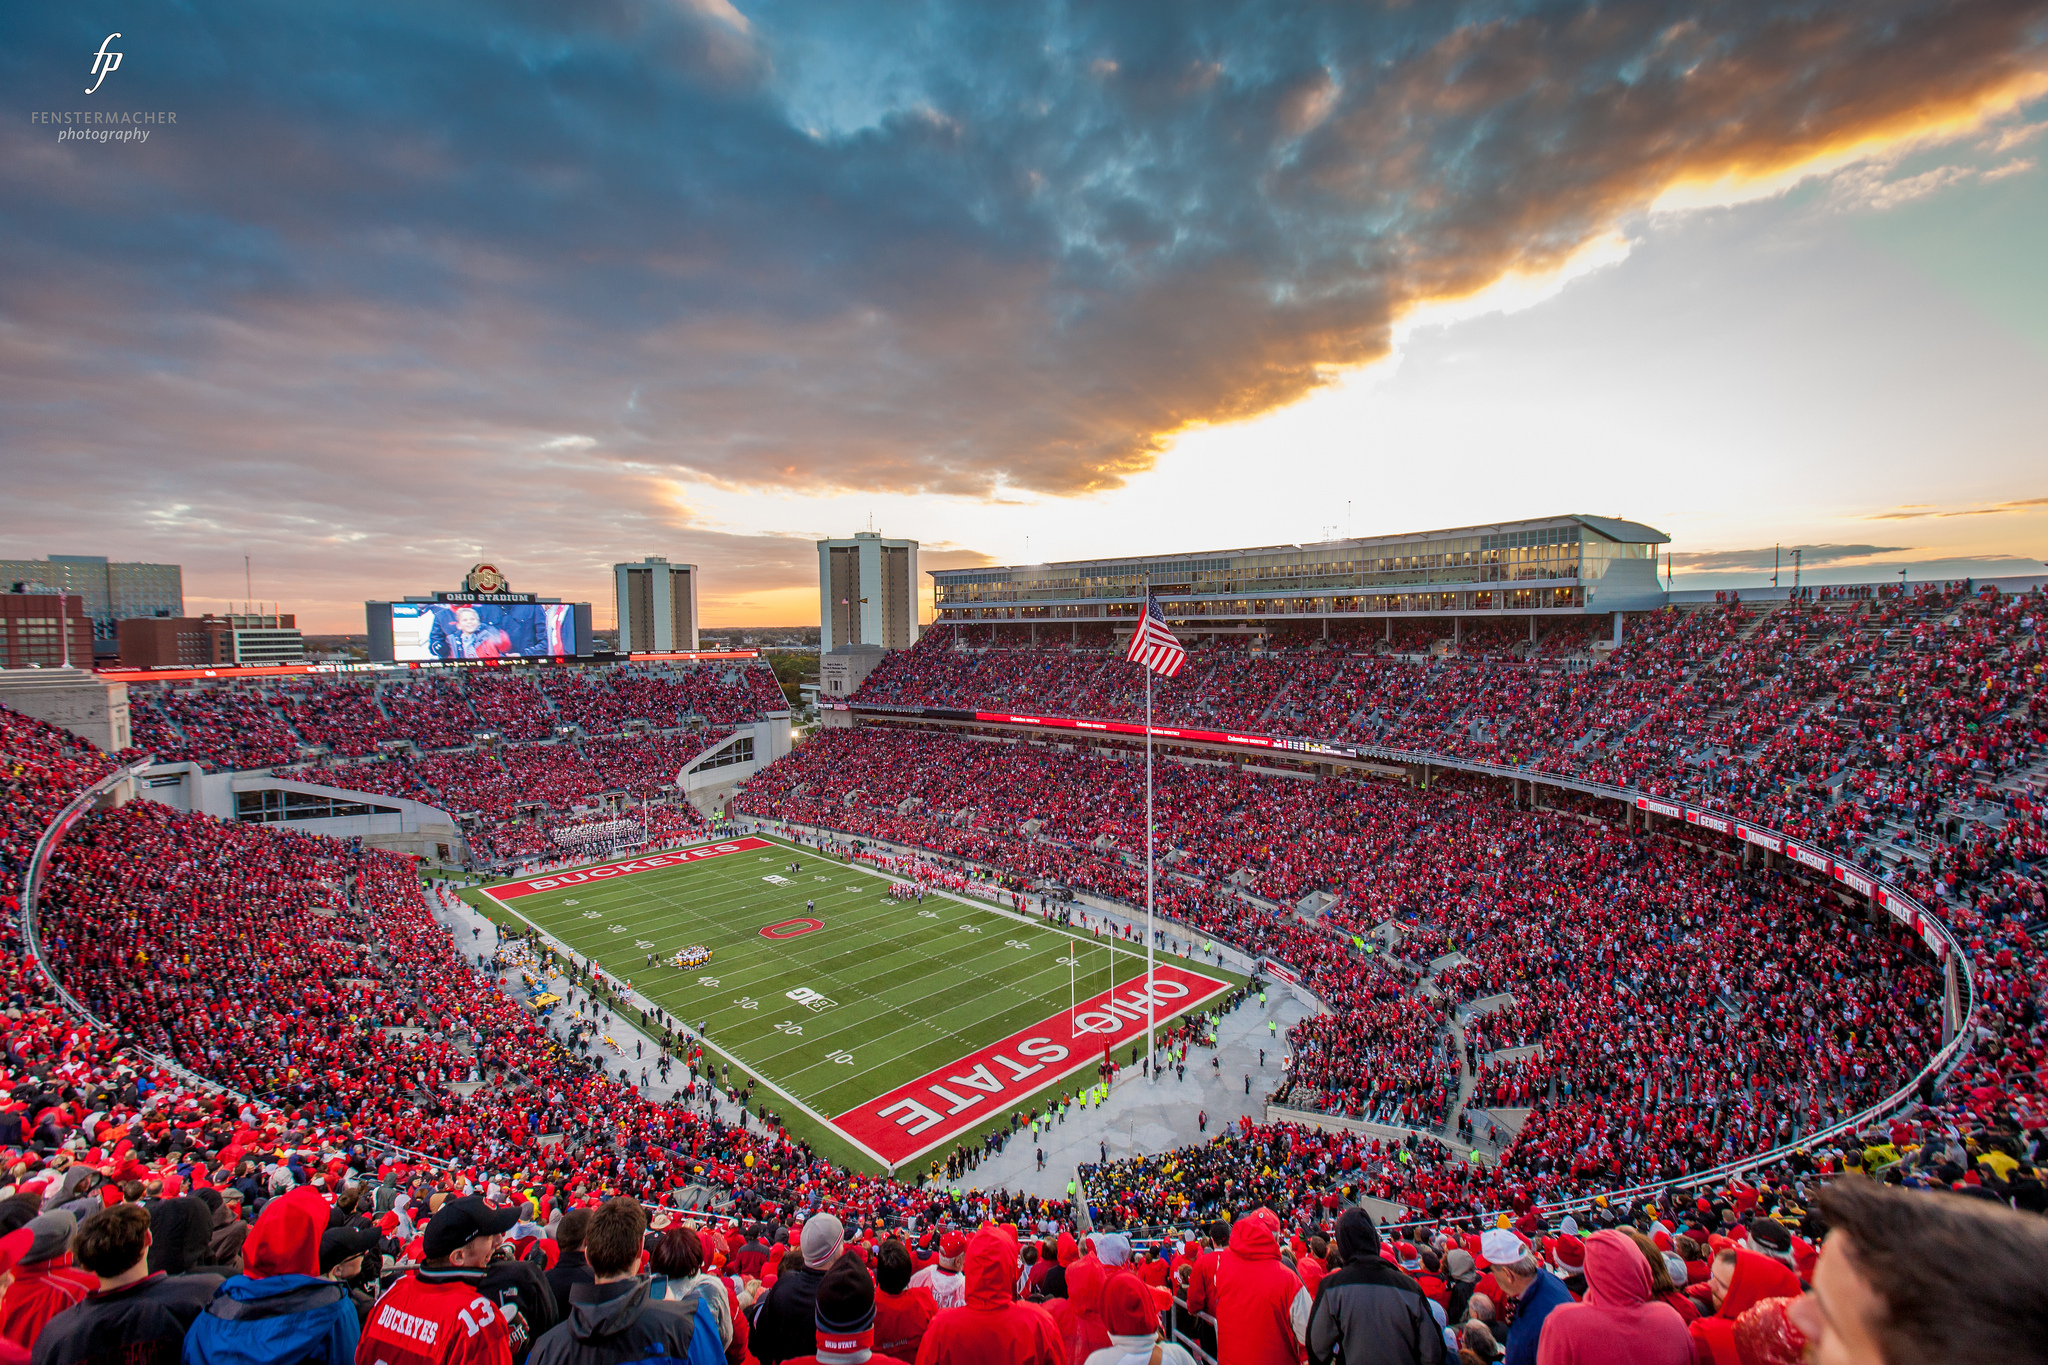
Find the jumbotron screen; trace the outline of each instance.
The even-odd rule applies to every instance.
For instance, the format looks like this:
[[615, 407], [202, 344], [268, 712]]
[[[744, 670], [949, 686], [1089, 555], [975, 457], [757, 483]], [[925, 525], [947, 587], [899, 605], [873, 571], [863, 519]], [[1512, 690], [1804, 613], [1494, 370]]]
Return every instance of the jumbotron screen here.
[[519, 657], [572, 657], [578, 653], [573, 603], [390, 603], [392, 660], [402, 662]]

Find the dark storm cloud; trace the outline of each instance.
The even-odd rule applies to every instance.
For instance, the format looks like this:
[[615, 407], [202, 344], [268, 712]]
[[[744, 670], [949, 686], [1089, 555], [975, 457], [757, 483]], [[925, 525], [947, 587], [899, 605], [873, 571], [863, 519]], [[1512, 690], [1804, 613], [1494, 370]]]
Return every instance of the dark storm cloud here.
[[[2041, 69], [2041, 5], [1870, 0], [1852, 5], [1103, 6], [606, 3], [12, 5], [0, 18], [0, 165], [0, 392], [10, 479], [59, 532], [148, 539], [158, 553], [221, 554], [251, 537], [335, 572], [397, 571], [471, 543], [518, 541], [560, 572], [699, 533], [665, 476], [765, 486], [986, 492], [1005, 483], [1061, 494], [1108, 486], [1146, 466], [1173, 430], [1257, 413], [1300, 396], [1331, 368], [1378, 357], [1402, 308], [1556, 261], [1679, 178], [1769, 171], [1846, 143], [1951, 118]], [[62, 144], [32, 110], [176, 110], [143, 145]], [[126, 59], [99, 94], [85, 97], [91, 52], [114, 29]], [[728, 536], [734, 569], [788, 559], [779, 542], [747, 552]]]

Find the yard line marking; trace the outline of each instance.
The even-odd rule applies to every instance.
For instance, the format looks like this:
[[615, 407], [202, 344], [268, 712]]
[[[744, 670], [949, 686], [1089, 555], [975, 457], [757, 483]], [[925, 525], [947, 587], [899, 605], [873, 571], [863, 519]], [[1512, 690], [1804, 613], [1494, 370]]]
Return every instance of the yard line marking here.
[[[707, 1038], [699, 1037], [700, 1044], [747, 1072], [753, 1073], [763, 1086], [827, 1129], [835, 1133], [892, 1172], [895, 1166], [883, 1155], [858, 1138], [841, 1130], [829, 1119], [734, 1054]], [[499, 902], [501, 907], [544, 934], [548, 932], [512, 906]], [[643, 1007], [654, 1008], [656, 1003], [644, 996], [639, 996]]]
[[[804, 973], [845, 1003], [823, 1018], [831, 1021], [817, 1040], [792, 1040], [767, 1031], [767, 1013], [735, 1018], [736, 1010], [690, 999], [690, 983], [651, 979], [632, 989], [628, 997], [685, 1025], [684, 1010], [714, 1022], [715, 1032], [731, 1028], [740, 1035], [728, 1046], [688, 1031], [709, 1051], [749, 1074], [807, 1117], [885, 1167], [893, 1164], [880, 1144], [849, 1130], [816, 1108], [829, 1096], [846, 1094], [875, 1071], [894, 1067], [930, 1047], [890, 1048], [891, 1041], [913, 1031], [973, 1049], [975, 1036], [1046, 1003], [1056, 992], [1034, 989], [1036, 983], [1061, 974], [1059, 953], [1093, 956], [1092, 948], [1103, 949], [1103, 963], [1084, 970], [1083, 981], [1092, 987], [1128, 959], [1132, 974], [1111, 988], [1118, 994], [1140, 993], [1142, 945], [1041, 919], [983, 901], [932, 888], [924, 904], [949, 913], [938, 918], [956, 927], [984, 915], [1012, 921], [1037, 935], [1049, 931], [1044, 950], [1055, 954], [1055, 964], [1037, 967], [1038, 950], [1019, 957], [1012, 940], [976, 939], [975, 951], [931, 951], [945, 941], [930, 932], [948, 926], [916, 920], [904, 913], [910, 906], [893, 901], [847, 906], [842, 898], [832, 901], [828, 926], [842, 934], [835, 942], [852, 944], [853, 964], [829, 956], [810, 962], [788, 959], [781, 945], [748, 935], [739, 946], [720, 946], [721, 1000], [734, 990], [755, 992], [784, 983], [794, 973]], [[539, 891], [578, 888], [584, 905], [599, 907], [601, 919], [625, 918], [653, 940], [672, 932], [734, 934], [736, 917], [778, 914], [779, 905], [758, 906], [758, 897], [801, 905], [801, 892], [777, 894], [722, 877], [694, 885], [685, 903], [674, 879], [653, 879], [613, 890], [580, 877]], [[942, 1080], [936, 1083], [971, 1102], [960, 1111], [964, 1118], [908, 1155], [916, 1156], [962, 1131], [985, 1123], [1012, 1100], [1021, 1103], [1100, 1059], [1084, 1047], [1087, 1055], [1046, 1073], [1034, 1064], [1026, 1072], [1036, 1081], [990, 1108]], [[874, 867], [841, 862], [820, 851], [772, 837], [747, 836], [705, 846], [727, 853], [762, 847], [791, 849], [837, 873], [855, 873], [890, 882], [904, 879]], [[1162, 1024], [1228, 990], [1228, 983], [1163, 962], [1153, 980], [1167, 983], [1169, 970], [1209, 984], [1192, 1000], [1158, 1001], [1157, 1018]], [[943, 965], [955, 979], [909, 999], [897, 999], [888, 991], [916, 961]], [[594, 961], [598, 953], [581, 949], [492, 893], [502, 888], [485, 887], [482, 894], [552, 942]], [[700, 859], [654, 857], [632, 859], [632, 870], [603, 880], [621, 880], [638, 872], [680, 868]], [[963, 984], [979, 984], [980, 993], [922, 1013], [931, 1001], [960, 991]], [[830, 1079], [811, 1096], [798, 1095], [795, 1088], [822, 1068]], [[812, 895], [825, 895], [836, 889], [858, 896], [865, 893], [860, 880], [849, 875], [842, 885], [819, 887]], [[933, 1069], [925, 1078], [965, 1068], [997, 1044], [970, 1052], [963, 1061]], [[839, 1049], [820, 1060], [803, 1063], [800, 1056], [823, 1040]], [[845, 1044], [867, 1053], [888, 1053], [881, 1060], [860, 1068]], [[655, 1002], [646, 992], [652, 988], [680, 994], [679, 1003]], [[1044, 1022], [1068, 1029], [1069, 1010], [1062, 1008]], [[799, 1063], [776, 1080], [764, 1073], [793, 1059]], [[986, 968], [1026, 967], [1022, 974], [981, 975]], [[951, 1018], [969, 1010], [973, 1017], [958, 1020], [973, 1036], [947, 1026]], [[1014, 998], [1005, 1008], [989, 1008], [992, 992]], [[894, 1020], [903, 1021], [886, 1032], [874, 1033], [873, 1027]], [[789, 1044], [756, 1054], [758, 1048], [771, 1042]], [[525, 884], [516, 882], [518, 896], [531, 893]], [[1112, 991], [1101, 991], [1089, 1004], [1108, 998]], [[606, 967], [607, 976], [620, 977], [616, 967]], [[849, 1115], [877, 1102], [863, 1101]], [[901, 1143], [893, 1139], [886, 1146], [893, 1152]], [[988, 1094], [985, 1082], [973, 1088]], [[573, 921], [567, 929], [582, 932]]]

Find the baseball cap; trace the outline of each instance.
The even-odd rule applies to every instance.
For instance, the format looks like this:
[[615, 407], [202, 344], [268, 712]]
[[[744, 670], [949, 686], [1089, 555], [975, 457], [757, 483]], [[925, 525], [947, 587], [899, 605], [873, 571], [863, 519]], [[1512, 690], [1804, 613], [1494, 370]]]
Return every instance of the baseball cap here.
[[357, 1227], [329, 1228], [322, 1233], [319, 1248], [319, 1265], [321, 1273], [325, 1274], [336, 1266], [356, 1256], [364, 1254], [378, 1245], [379, 1236], [375, 1229]]
[[441, 1259], [479, 1237], [507, 1233], [517, 1219], [517, 1210], [513, 1208], [492, 1209], [478, 1195], [447, 1201], [428, 1223], [423, 1238], [423, 1251], [426, 1258], [432, 1260]]
[[1759, 1218], [1748, 1226], [1750, 1241], [1767, 1250], [1788, 1255], [1792, 1248], [1791, 1234], [1782, 1224], [1767, 1218]]
[[1513, 1232], [1504, 1228], [1494, 1228], [1483, 1232], [1481, 1239], [1481, 1253], [1489, 1264], [1512, 1264], [1528, 1254], [1527, 1245]]

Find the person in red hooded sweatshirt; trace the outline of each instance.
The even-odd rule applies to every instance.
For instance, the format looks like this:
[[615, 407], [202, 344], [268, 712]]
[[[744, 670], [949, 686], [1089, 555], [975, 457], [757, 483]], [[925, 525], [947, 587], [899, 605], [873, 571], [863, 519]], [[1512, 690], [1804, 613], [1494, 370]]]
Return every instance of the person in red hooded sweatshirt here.
[[1219, 1256], [1215, 1274], [1215, 1317], [1217, 1321], [1217, 1365], [1295, 1365], [1303, 1360], [1311, 1299], [1300, 1279], [1280, 1259], [1277, 1215], [1263, 1207], [1236, 1222], [1231, 1229], [1229, 1248]]
[[40, 1214], [27, 1225], [33, 1240], [14, 1268], [14, 1278], [0, 1302], [0, 1336], [24, 1348], [31, 1348], [48, 1320], [83, 1300], [99, 1286], [98, 1276], [75, 1267], [68, 1249], [77, 1224], [72, 1214], [60, 1210]]
[[939, 1310], [928, 1289], [910, 1284], [912, 1269], [909, 1249], [903, 1241], [892, 1237], [884, 1242], [876, 1253], [875, 1277], [877, 1288], [874, 1350], [882, 1355], [905, 1361], [914, 1361], [929, 1323]]
[[966, 1305], [938, 1312], [926, 1330], [914, 1365], [1066, 1365], [1066, 1346], [1048, 1313], [1036, 1305], [1015, 1301], [1013, 1290], [1019, 1269], [1018, 1243], [1008, 1228], [984, 1227], [969, 1238], [965, 1259]]
[[1229, 1224], [1219, 1220], [1208, 1227], [1208, 1244], [1193, 1256], [1187, 1283], [1187, 1300], [1189, 1313], [1214, 1312], [1216, 1264], [1229, 1240], [1231, 1230]]
[[1736, 1322], [1744, 1312], [1762, 1300], [1800, 1297], [1804, 1289], [1796, 1273], [1779, 1261], [1759, 1253], [1730, 1247], [1717, 1254], [1710, 1273], [1711, 1295], [1718, 1301], [1714, 1314], [1691, 1324], [1688, 1330], [1697, 1346], [1694, 1358], [1711, 1360], [1714, 1365], [1744, 1365], [1736, 1345]]
[[[0, 1296], [13, 1283], [15, 1266], [21, 1254], [26, 1251], [33, 1241], [33, 1233], [25, 1226], [0, 1238]], [[30, 1350], [0, 1336], [0, 1365], [26, 1365], [30, 1358]]]
[[1546, 1317], [1538, 1344], [1537, 1365], [1691, 1365], [1692, 1343], [1678, 1311], [1653, 1297], [1653, 1277], [1640, 1249], [1621, 1232], [1609, 1230], [1596, 1233], [1583, 1244], [1587, 1292], [1582, 1302], [1558, 1306]]
[[1049, 1299], [1045, 1307], [1066, 1344], [1066, 1365], [1081, 1365], [1092, 1353], [1110, 1346], [1110, 1334], [1101, 1315], [1103, 1292], [1110, 1275], [1105, 1266], [1091, 1254], [1077, 1259], [1064, 1269], [1066, 1295]]

